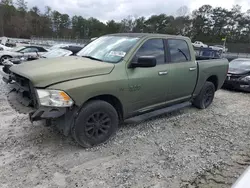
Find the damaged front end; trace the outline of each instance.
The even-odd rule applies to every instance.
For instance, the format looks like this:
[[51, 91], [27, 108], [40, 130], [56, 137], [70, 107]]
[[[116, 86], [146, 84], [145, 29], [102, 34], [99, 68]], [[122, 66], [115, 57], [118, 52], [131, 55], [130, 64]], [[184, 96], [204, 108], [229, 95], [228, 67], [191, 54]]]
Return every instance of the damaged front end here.
[[72, 123], [75, 112], [75, 108], [57, 107], [53, 107], [41, 106], [39, 103], [37, 93], [31, 81], [28, 79], [14, 73], [11, 73], [11, 79], [15, 81], [11, 84], [11, 90], [7, 96], [8, 101], [12, 108], [14, 108], [17, 112], [29, 115], [30, 122], [42, 120], [47, 120], [47, 126], [54, 124], [66, 135], [68, 135], [70, 131], [70, 124]]
[[8, 93], [7, 97], [10, 104], [14, 109], [20, 113], [27, 114], [31, 112], [39, 107], [38, 100], [37, 102], [36, 97], [35, 90], [31, 82], [27, 79], [16, 74], [12, 73], [11, 72], [10, 77], [14, 82], [10, 85], [11, 89], [12, 90]]

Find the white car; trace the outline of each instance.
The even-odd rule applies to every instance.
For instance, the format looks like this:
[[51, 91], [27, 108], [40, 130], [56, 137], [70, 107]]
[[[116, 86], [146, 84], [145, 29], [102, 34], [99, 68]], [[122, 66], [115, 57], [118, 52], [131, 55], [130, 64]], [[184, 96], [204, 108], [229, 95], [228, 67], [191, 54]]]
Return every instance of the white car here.
[[214, 50], [216, 50], [222, 53], [226, 53], [228, 50], [229, 49], [222, 45], [216, 45], [212, 46], [208, 46]]
[[32, 56], [42, 55], [48, 51], [42, 47], [38, 46], [21, 46], [23, 47], [18, 47], [11, 49], [13, 50], [8, 50], [0, 51], [0, 65], [6, 60], [12, 58], [18, 58]]
[[206, 48], [209, 46], [205, 44], [204, 43], [199, 41], [194, 41], [196, 42], [192, 43], [194, 47], [199, 48]]
[[0, 51], [12, 50], [10, 49], [13, 49], [4, 45], [0, 44]]

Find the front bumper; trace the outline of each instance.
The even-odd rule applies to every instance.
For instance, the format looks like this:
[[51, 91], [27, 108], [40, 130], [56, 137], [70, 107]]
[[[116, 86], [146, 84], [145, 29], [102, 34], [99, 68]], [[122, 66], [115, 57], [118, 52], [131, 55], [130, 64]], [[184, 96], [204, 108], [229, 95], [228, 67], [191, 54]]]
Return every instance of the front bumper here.
[[72, 123], [74, 122], [74, 119], [77, 114], [78, 109], [76, 106], [70, 107], [48, 107], [40, 106], [37, 100], [35, 89], [32, 83], [27, 79], [17, 75], [12, 75], [13, 80], [16, 81], [11, 85], [11, 91], [8, 93], [7, 98], [10, 105], [17, 111], [24, 114], [28, 114], [31, 122], [42, 120], [46, 120], [47, 125], [56, 125], [58, 129], [62, 131], [66, 137], [70, 132]]
[[226, 80], [224, 83], [223, 87], [226, 88], [234, 89], [243, 91], [247, 92], [250, 92], [250, 82], [247, 82], [239, 80]]
[[75, 116], [77, 113], [78, 108], [74, 107], [70, 108], [63, 107], [57, 108], [59, 107], [47, 107], [41, 106], [35, 107], [31, 107], [28, 105], [30, 101], [26, 98], [24, 98], [20, 92], [16, 91], [16, 89], [13, 89], [7, 96], [8, 101], [12, 108], [19, 112], [20, 113], [24, 114], [28, 114], [29, 118], [31, 122], [43, 120], [49, 120], [47, 126], [52, 125], [56, 125], [59, 130], [66, 136], [68, 136], [69, 135], [71, 126], [74, 121]]
[[61, 117], [65, 115], [67, 111], [67, 109], [66, 108], [62, 108], [46, 107], [41, 107], [39, 108], [34, 110], [30, 112], [29, 113], [29, 118], [31, 122], [36, 121], [38, 121], [44, 119], [48, 119], [46, 120], [52, 119], [56, 119]]
[[30, 103], [29, 99], [23, 97], [21, 92], [20, 94], [16, 89], [14, 89], [8, 93], [7, 97], [8, 101], [12, 108], [16, 110], [18, 112], [24, 114], [29, 114], [29, 119], [30, 117], [31, 122], [36, 121], [38, 121], [44, 119], [54, 119], [58, 118], [62, 116], [67, 113], [67, 108], [50, 107], [46, 107], [40, 106], [38, 108], [32, 107], [31, 108], [28, 104]]
[[[2, 80], [6, 83], [7, 83], [7, 84], [12, 82], [12, 80], [9, 74], [5, 73], [2, 68], [1, 70], [0, 68], [0, 75], [2, 76]], [[4, 68], [4, 67], [3, 66], [3, 68]]]

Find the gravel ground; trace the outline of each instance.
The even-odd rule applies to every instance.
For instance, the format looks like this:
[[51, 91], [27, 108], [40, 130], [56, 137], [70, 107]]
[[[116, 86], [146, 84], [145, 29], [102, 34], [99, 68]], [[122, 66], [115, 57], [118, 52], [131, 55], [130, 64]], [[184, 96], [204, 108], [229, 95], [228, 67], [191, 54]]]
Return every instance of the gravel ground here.
[[58, 133], [55, 129], [42, 126], [41, 123], [30, 124], [26, 115], [16, 113], [8, 104], [6, 97], [6, 88], [4, 83], [0, 81], [0, 188], [7, 188], [42, 188], [87, 187], [91, 188], [108, 187], [151, 187], [189, 188], [200, 187], [204, 188], [215, 187], [229, 187], [248, 166], [250, 157], [249, 129], [250, 123], [250, 94], [221, 90], [216, 93], [214, 102], [207, 110], [199, 110], [192, 107], [188, 107], [179, 111], [136, 124], [126, 124], [122, 125], [116, 136], [107, 144], [90, 149], [81, 149], [71, 138], [67, 138]]

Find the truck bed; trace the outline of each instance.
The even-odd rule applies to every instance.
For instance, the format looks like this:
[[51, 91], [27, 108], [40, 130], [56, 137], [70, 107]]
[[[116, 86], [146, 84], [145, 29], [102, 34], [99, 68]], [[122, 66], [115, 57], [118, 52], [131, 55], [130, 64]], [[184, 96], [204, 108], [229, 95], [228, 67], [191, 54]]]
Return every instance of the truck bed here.
[[198, 94], [206, 81], [206, 80], [211, 79], [215, 79], [217, 84], [216, 89], [217, 90], [221, 88], [226, 78], [228, 70], [229, 64], [228, 60], [226, 59], [212, 59], [208, 60], [200, 60], [196, 61], [197, 63], [198, 70], [197, 83], [194, 93], [194, 96]]

